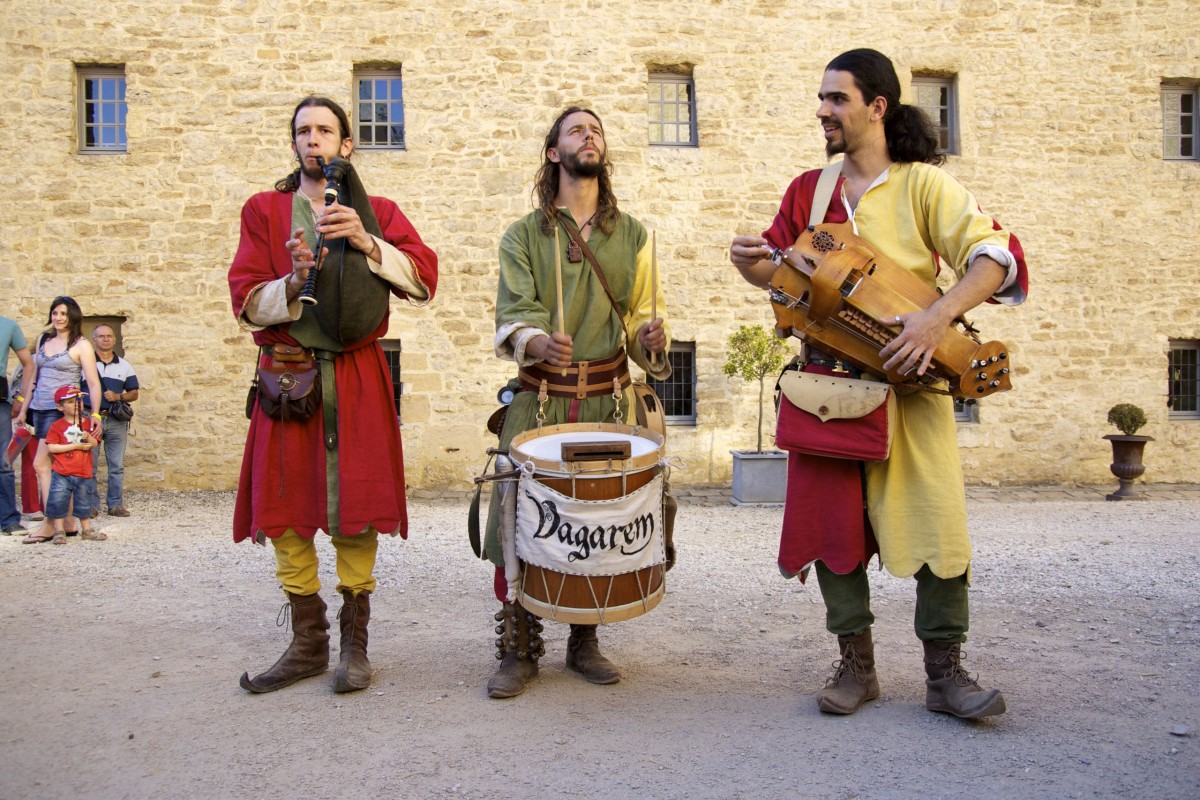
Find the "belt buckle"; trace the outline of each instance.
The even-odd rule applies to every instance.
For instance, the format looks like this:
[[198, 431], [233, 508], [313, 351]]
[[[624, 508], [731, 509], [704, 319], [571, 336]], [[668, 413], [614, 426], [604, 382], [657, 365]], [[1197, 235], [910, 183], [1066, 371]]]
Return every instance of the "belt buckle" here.
[[581, 361], [577, 363], [578, 370], [576, 392], [576, 398], [581, 400], [587, 398], [588, 384], [588, 373], [589, 361]]

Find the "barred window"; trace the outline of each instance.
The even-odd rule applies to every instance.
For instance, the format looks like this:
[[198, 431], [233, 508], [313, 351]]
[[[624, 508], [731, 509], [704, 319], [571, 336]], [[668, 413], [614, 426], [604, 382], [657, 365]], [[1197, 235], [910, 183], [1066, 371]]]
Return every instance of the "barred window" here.
[[1200, 160], [1200, 130], [1197, 125], [1198, 104], [1200, 106], [1200, 91], [1194, 86], [1184, 86], [1164, 85], [1161, 90], [1164, 137], [1164, 160]]
[[694, 80], [691, 76], [672, 73], [651, 73], [649, 77], [649, 144], [657, 146], [698, 147]]
[[695, 425], [697, 420], [696, 407], [696, 379], [695, 342], [673, 342], [667, 354], [672, 370], [670, 377], [664, 381], [656, 381], [648, 378], [646, 383], [653, 388], [663, 405], [665, 420], [668, 425]]
[[1174, 419], [1200, 419], [1200, 370], [1197, 365], [1200, 360], [1200, 341], [1192, 340], [1171, 340], [1169, 352], [1168, 387], [1168, 417]]
[[403, 392], [403, 387], [401, 373], [401, 359], [402, 345], [400, 340], [393, 340], [381, 339], [380, 344], [383, 349], [386, 362], [388, 366], [392, 389], [392, 393], [397, 415], [397, 423], [402, 425], [401, 412], [401, 400]]
[[954, 78], [920, 76], [913, 78], [912, 86], [915, 97], [915, 104], [929, 115], [937, 131], [938, 137], [938, 152], [955, 156], [959, 151], [958, 140], [957, 101]]
[[123, 67], [78, 67], [78, 132], [80, 153], [122, 153], [127, 151], [126, 118], [127, 114], [126, 93], [126, 80]]
[[965, 423], [979, 423], [978, 402], [973, 400], [969, 402], [965, 399], [956, 397], [954, 400], [954, 414], [956, 422]]
[[365, 149], [405, 149], [404, 111], [401, 74], [399, 69], [360, 71], [355, 73], [356, 90], [354, 119], [356, 127], [355, 147]]

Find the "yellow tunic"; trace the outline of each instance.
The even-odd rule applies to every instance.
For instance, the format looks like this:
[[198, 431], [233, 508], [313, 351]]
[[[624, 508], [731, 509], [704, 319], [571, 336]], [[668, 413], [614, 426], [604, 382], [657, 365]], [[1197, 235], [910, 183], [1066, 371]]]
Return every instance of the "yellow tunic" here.
[[[926, 563], [937, 577], [952, 578], [969, 571], [972, 549], [968, 534], [963, 474], [958, 449], [952, 398], [921, 392], [899, 398], [896, 432], [889, 460], [865, 463], [867, 508], [885, 569], [899, 577], [912, 576]], [[971, 254], [983, 244], [1009, 248], [1009, 232], [994, 230], [993, 219], [980, 211], [971, 193], [944, 171], [928, 164], [891, 164], [886, 179], [866, 192], [855, 209], [854, 221], [862, 238], [934, 287], [936, 268], [935, 251], [960, 276], [965, 273]]]

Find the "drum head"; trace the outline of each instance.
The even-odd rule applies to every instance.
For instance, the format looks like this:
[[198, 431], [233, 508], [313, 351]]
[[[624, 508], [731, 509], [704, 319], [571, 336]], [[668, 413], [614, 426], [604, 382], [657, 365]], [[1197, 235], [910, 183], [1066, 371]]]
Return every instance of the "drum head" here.
[[[661, 435], [647, 429], [609, 423], [576, 423], [542, 427], [540, 431], [534, 429], [514, 437], [509, 447], [512, 460], [518, 463], [532, 462], [537, 473], [569, 475], [585, 474], [609, 474], [642, 470], [658, 465], [664, 440]], [[586, 442], [628, 442], [630, 458], [583, 462], [564, 462], [562, 458], [562, 445]]]

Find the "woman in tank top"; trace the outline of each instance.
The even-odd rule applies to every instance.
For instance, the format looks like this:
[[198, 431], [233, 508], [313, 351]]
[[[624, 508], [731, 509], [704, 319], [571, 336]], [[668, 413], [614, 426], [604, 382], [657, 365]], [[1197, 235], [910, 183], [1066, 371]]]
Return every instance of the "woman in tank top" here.
[[[98, 431], [101, 421], [99, 412], [102, 396], [94, 349], [90, 341], [82, 335], [82, 311], [77, 302], [69, 296], [59, 296], [52, 301], [46, 331], [40, 336], [34, 357], [34, 390], [30, 399], [15, 420], [24, 425], [27, 411], [38, 443], [34, 464], [43, 508], [49, 491], [52, 462], [45, 437], [51, 426], [61, 417], [53, 398], [60, 386], [79, 386], [81, 375], [86, 379], [93, 423]], [[29, 535], [25, 541], [31, 543], [50, 540], [54, 531], [44, 521], [42, 529]]]

